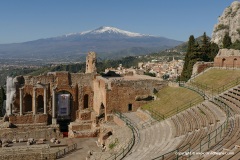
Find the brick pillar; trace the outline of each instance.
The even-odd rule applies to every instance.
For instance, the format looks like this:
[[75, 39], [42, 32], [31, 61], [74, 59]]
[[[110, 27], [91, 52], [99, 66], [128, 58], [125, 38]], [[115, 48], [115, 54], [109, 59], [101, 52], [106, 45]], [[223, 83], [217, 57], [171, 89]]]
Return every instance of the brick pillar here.
[[56, 111], [55, 98], [55, 88], [53, 88], [52, 91], [52, 124], [56, 124], [57, 123], [56, 120]]
[[33, 91], [32, 103], [33, 111], [33, 115], [36, 115], [37, 113], [36, 99], [36, 89], [34, 86]]
[[[20, 91], [20, 95], [19, 93], [20, 97], [20, 116], [24, 115], [23, 114], [23, 104], [22, 106], [23, 102], [23, 90], [21, 87], [19, 91]], [[12, 107], [9, 109], [11, 109], [10, 113], [12, 113]]]
[[47, 95], [46, 91], [46, 87], [44, 87], [44, 114], [47, 114], [47, 96], [46, 93]]

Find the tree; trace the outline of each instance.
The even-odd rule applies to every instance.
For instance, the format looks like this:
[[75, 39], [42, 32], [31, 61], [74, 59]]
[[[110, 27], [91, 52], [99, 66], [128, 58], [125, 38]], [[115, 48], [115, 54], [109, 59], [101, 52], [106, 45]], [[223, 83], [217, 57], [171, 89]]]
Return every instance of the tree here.
[[196, 57], [198, 57], [197, 54], [197, 52], [198, 44], [195, 43], [195, 39], [193, 35], [192, 34], [189, 38], [187, 51], [186, 55], [184, 59], [185, 63], [184, 62], [183, 70], [181, 74], [180, 79], [182, 81], [186, 81], [191, 77], [192, 71], [193, 62], [194, 62]]
[[228, 48], [229, 49], [230, 48], [232, 44], [231, 37], [230, 37], [228, 32], [226, 33], [225, 34], [223, 40], [223, 48]]
[[219, 50], [219, 48], [217, 44], [213, 42], [210, 44], [210, 54], [208, 55], [209, 61], [214, 61], [214, 59], [217, 54]]
[[232, 44], [231, 48], [233, 49], [240, 50], [240, 41], [238, 40], [237, 40]]
[[205, 61], [209, 61], [209, 55], [211, 51], [210, 50], [210, 43], [206, 35], [206, 33], [205, 31], [202, 37], [202, 42], [201, 49], [200, 50], [202, 55], [201, 56], [202, 60]]

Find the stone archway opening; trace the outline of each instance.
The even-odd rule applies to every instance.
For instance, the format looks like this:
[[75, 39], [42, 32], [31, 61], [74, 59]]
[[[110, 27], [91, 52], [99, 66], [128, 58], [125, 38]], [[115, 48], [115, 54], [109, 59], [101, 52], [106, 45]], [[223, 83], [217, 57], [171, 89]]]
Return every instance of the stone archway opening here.
[[63, 134], [66, 138], [68, 135], [68, 125], [72, 122], [71, 117], [71, 112], [73, 108], [73, 98], [71, 93], [67, 91], [61, 91], [56, 93], [56, 113], [57, 123], [59, 124], [60, 130]]
[[86, 94], [84, 96], [84, 104], [83, 108], [86, 109], [89, 107], [89, 96], [90, 95]]
[[43, 96], [41, 95], [40, 94], [37, 98], [37, 112], [44, 113], [44, 105]]
[[222, 67], [225, 67], [225, 63], [226, 59], [224, 57], [222, 60]]
[[237, 62], [237, 58], [234, 58], [233, 63], [233, 68], [238, 67], [236, 66]]
[[31, 112], [32, 110], [32, 96], [30, 94], [26, 94], [24, 97], [23, 104], [25, 112]]

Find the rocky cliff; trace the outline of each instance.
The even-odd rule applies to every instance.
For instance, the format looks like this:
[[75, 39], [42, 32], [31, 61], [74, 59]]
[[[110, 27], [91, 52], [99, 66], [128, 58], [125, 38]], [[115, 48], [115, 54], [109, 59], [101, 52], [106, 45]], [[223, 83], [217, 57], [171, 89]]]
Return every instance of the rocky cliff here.
[[230, 6], [225, 9], [223, 13], [218, 19], [219, 22], [215, 25], [213, 30], [212, 37], [211, 41], [217, 43], [220, 47], [222, 44], [223, 38], [225, 34], [226, 33], [228, 32], [232, 40], [232, 42], [235, 42], [238, 38], [240, 41], [240, 2], [238, 1], [234, 1]]

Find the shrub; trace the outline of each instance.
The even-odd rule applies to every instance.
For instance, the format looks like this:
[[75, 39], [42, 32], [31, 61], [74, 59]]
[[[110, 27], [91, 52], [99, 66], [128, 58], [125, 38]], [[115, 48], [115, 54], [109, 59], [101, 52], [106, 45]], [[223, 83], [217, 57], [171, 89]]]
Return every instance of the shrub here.
[[229, 29], [229, 26], [228, 25], [220, 24], [219, 24], [215, 30], [214, 32], [216, 32], [220, 30], [227, 29]]

